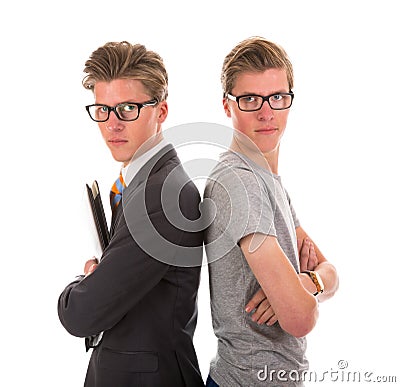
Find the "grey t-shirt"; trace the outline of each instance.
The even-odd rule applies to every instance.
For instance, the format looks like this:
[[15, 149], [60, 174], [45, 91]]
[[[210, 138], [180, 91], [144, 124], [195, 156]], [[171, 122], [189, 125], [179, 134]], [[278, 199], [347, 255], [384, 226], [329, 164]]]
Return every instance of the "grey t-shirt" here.
[[260, 287], [246, 260], [238, 243], [245, 236], [256, 232], [277, 237], [279, 244], [298, 273], [299, 263], [295, 229], [299, 224], [288, 195], [282, 185], [280, 177], [259, 166], [243, 155], [229, 151], [222, 154], [219, 163], [211, 174], [206, 185], [204, 198], [213, 200], [215, 207], [215, 218], [206, 233], [206, 248], [209, 267], [211, 304], [213, 328], [218, 340], [218, 350], [210, 368], [210, 376], [221, 386], [254, 386], [258, 385], [301, 386], [301, 382], [293, 382], [301, 378], [301, 373], [309, 367], [305, 356], [306, 342], [305, 338], [297, 338], [283, 331], [277, 322], [272, 326], [255, 324], [244, 310], [247, 303]]

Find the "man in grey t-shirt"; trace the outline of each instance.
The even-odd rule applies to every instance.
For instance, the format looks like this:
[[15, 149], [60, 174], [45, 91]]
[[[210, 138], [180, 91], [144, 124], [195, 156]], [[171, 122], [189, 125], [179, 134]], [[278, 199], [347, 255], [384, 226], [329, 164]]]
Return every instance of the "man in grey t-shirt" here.
[[204, 196], [212, 200], [216, 206], [217, 215], [206, 233], [207, 254], [209, 261], [211, 303], [214, 331], [218, 338], [218, 355], [211, 365], [211, 376], [218, 380], [223, 379], [228, 386], [241, 385], [240, 381], [247, 380], [251, 386], [263, 379], [266, 365], [270, 370], [303, 371], [307, 369], [307, 361], [304, 354], [306, 346], [305, 337], [297, 338], [287, 333], [277, 324], [269, 326], [252, 321], [251, 316], [244, 311], [247, 303], [260, 287], [239, 245], [241, 239], [249, 234], [259, 233], [276, 237], [295, 270], [299, 273], [299, 263], [295, 229], [299, 224], [289, 199], [281, 183], [280, 177], [259, 166], [245, 156], [235, 152], [226, 152], [221, 156], [219, 165], [210, 176]]
[[215, 207], [209, 206], [213, 220], [206, 232], [206, 247], [209, 269], [212, 318], [214, 331], [218, 339], [217, 355], [212, 362], [206, 386], [302, 386], [303, 372], [309, 367], [305, 356], [306, 336], [315, 326], [318, 316], [318, 302], [331, 298], [338, 288], [338, 277], [335, 270], [300, 225], [278, 173], [278, 161], [280, 142], [286, 127], [288, 115], [294, 97], [292, 66], [284, 50], [279, 46], [260, 37], [253, 37], [241, 42], [225, 57], [221, 77], [224, 95], [223, 102], [224, 109], [235, 130], [230, 150], [222, 155], [206, 186], [204, 197], [214, 202]]

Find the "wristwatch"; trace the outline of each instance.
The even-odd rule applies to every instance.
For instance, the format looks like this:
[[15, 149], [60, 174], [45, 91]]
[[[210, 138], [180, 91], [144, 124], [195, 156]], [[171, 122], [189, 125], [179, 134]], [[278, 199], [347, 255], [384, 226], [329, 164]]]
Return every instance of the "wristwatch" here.
[[320, 276], [316, 271], [311, 271], [307, 270], [302, 272], [302, 273], [306, 273], [311, 279], [316, 287], [316, 289], [317, 291], [312, 295], [316, 296], [324, 291], [324, 285], [322, 280]]

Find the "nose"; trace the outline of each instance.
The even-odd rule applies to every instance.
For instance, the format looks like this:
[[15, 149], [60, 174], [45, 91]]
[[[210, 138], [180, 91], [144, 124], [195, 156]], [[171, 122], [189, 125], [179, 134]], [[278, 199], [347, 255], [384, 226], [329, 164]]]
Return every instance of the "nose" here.
[[116, 131], [120, 131], [124, 128], [124, 124], [123, 121], [119, 120], [114, 111], [111, 111], [108, 119], [106, 122], [106, 128], [111, 132]]
[[274, 110], [272, 109], [271, 108], [268, 102], [269, 101], [264, 101], [264, 102], [261, 108], [257, 113], [258, 113], [258, 119], [264, 121], [270, 120], [274, 118]]

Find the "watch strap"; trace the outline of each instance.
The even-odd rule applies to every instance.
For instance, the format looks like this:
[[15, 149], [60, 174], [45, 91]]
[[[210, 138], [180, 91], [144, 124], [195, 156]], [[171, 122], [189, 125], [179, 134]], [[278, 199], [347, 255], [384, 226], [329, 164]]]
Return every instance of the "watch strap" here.
[[309, 275], [309, 276], [313, 282], [316, 288], [316, 292], [312, 294], [315, 296], [316, 296], [320, 294], [324, 291], [324, 286], [320, 277], [315, 271], [307, 270], [301, 272]]

